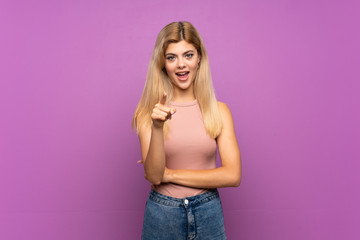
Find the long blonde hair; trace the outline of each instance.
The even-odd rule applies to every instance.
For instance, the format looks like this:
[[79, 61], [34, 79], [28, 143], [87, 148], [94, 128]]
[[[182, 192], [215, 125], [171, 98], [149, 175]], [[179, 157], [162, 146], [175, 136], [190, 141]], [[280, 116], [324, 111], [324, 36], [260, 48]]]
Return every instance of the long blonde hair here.
[[[191, 23], [185, 21], [183, 22], [174, 22], [167, 25], [159, 32], [148, 69], [146, 81], [141, 98], [137, 106], [132, 122], [133, 127], [138, 134], [141, 126], [150, 127], [152, 122], [151, 115], [154, 105], [160, 101], [164, 91], [168, 94], [167, 101], [171, 101], [173, 94], [173, 86], [165, 70], [165, 53], [167, 48], [170, 43], [175, 43], [183, 40], [191, 44], [196, 48], [200, 58], [199, 66], [194, 83], [194, 93], [195, 97], [198, 101], [201, 110], [205, 128], [207, 133], [210, 137], [215, 138], [220, 134], [222, 127], [222, 122], [220, 112], [213, 88], [208, 57], [203, 41], [199, 33]], [[166, 121], [164, 127], [166, 133], [167, 126]]]

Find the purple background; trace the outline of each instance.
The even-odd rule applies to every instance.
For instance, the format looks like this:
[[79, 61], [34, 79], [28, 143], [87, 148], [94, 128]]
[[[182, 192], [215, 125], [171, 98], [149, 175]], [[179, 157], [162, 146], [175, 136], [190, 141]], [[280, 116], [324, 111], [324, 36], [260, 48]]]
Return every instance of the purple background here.
[[131, 118], [141, 94], [149, 61], [157, 33], [169, 22], [183, 20], [191, 21], [202, 35], [208, 50], [216, 93], [219, 100], [227, 103], [232, 111], [242, 158], [242, 182], [239, 188], [221, 189], [228, 239], [249, 240], [360, 239], [359, 136], [359, 63], [359, 1], [213, 1], [141, 1], [137, 0], [117, 1], [9, 1], [0, 2], [0, 240], [85, 240], [140, 239], [143, 213], [150, 185], [144, 180], [142, 167], [136, 163], [140, 158], [140, 149], [137, 137], [130, 127]]

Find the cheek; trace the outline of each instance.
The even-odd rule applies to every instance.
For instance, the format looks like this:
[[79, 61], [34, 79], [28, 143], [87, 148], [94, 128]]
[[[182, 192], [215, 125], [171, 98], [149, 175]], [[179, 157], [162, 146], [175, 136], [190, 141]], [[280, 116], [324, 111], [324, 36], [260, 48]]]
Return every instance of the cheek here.
[[174, 73], [174, 66], [171, 64], [167, 63], [166, 65], [165, 63], [165, 68], [168, 74], [172, 73], [173, 71]]
[[196, 70], [198, 67], [199, 63], [199, 59], [197, 58], [195, 59], [194, 59], [189, 63], [189, 67], [193, 70]]
[[197, 62], [193, 62], [190, 67], [192, 71], [196, 71], [198, 67], [198, 66]]

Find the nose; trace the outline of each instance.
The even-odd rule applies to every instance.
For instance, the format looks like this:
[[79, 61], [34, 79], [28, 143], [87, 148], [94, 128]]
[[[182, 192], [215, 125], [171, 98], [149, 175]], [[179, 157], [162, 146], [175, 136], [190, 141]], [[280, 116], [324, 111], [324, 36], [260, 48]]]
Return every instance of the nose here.
[[178, 66], [176, 66], [180, 69], [182, 69], [186, 67], [186, 65], [183, 59], [181, 58], [179, 58], [178, 62]]

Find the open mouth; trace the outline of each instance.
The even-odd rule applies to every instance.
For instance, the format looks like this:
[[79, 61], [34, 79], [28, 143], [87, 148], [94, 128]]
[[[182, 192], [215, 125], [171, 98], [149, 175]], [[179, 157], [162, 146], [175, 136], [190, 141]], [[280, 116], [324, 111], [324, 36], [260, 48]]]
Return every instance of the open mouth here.
[[186, 80], [189, 74], [188, 70], [187, 72], [180, 72], [176, 73], [176, 74], [180, 80]]

